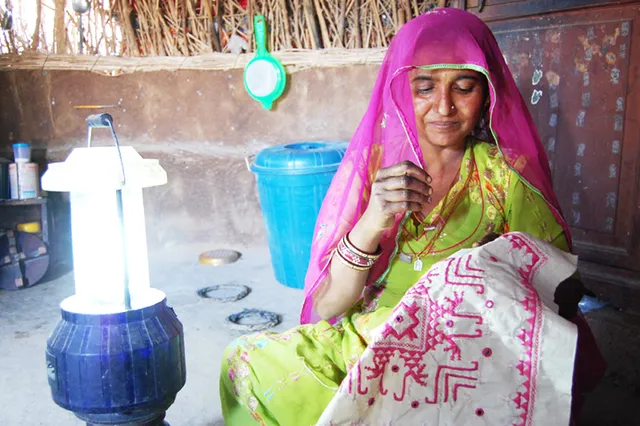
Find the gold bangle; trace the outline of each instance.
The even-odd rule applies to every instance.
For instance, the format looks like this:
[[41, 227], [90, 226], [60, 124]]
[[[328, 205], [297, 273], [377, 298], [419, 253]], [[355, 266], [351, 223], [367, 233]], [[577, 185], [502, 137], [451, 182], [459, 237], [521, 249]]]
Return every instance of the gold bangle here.
[[333, 254], [334, 254], [333, 258], [337, 254], [338, 259], [346, 266], [354, 270], [359, 271], [369, 271], [371, 268], [371, 266], [367, 267], [364, 267], [353, 264], [343, 257], [337, 249], [334, 249]]
[[349, 233], [347, 233], [343, 238], [345, 245], [352, 251], [361, 257], [375, 261], [381, 256], [382, 250], [380, 245], [375, 253], [368, 253], [361, 250], [354, 246], [351, 242], [348, 237]]

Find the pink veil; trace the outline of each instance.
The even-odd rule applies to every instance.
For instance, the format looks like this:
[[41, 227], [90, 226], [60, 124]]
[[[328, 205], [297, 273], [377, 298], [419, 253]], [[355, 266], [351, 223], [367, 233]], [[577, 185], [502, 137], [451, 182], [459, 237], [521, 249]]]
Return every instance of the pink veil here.
[[[548, 161], [530, 114], [491, 31], [480, 19], [469, 13], [458, 9], [437, 9], [407, 22], [393, 39], [379, 71], [368, 108], [350, 143], [322, 206], [315, 230], [310, 263], [305, 282], [305, 295], [300, 318], [301, 323], [315, 322], [320, 319], [313, 309], [312, 296], [326, 275], [332, 251], [343, 236], [352, 229], [368, 205], [371, 184], [378, 169], [406, 160], [425, 166], [416, 136], [416, 126], [411, 92], [407, 73], [412, 67], [421, 66], [474, 69], [484, 74], [488, 79], [491, 99], [488, 121], [490, 138], [496, 143], [511, 166], [532, 188], [544, 196], [570, 239], [569, 232], [553, 190]], [[396, 236], [403, 215], [398, 215], [394, 227], [384, 234], [381, 243], [383, 254], [369, 274], [369, 283], [373, 283], [383, 275], [395, 250]]]

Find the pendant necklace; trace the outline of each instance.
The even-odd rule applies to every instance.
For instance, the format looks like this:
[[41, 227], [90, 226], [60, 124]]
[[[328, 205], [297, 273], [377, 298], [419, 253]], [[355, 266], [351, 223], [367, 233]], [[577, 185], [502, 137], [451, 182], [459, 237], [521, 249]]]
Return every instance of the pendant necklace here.
[[[445, 227], [448, 220], [460, 201], [463, 190], [460, 191], [452, 201], [448, 201], [451, 191], [459, 177], [460, 170], [458, 170], [443, 201], [441, 210], [443, 213], [447, 211], [446, 218], [442, 215], [436, 213], [433, 218], [430, 225], [424, 227], [421, 235], [418, 228], [418, 226], [421, 222], [415, 212], [412, 212], [411, 217], [414, 223], [416, 229], [415, 236], [404, 227], [403, 230], [407, 238], [405, 242], [411, 253], [400, 252], [398, 259], [406, 263], [413, 263], [413, 267], [414, 271], [422, 271], [424, 265], [421, 258], [431, 251], [437, 239]], [[419, 252], [414, 251], [408, 243], [410, 239], [418, 241], [427, 234], [426, 233], [433, 230], [437, 230], [424, 249]], [[465, 182], [463, 189], [467, 186], [469, 178], [473, 173], [469, 173]], [[452, 204], [454, 205], [449, 209]]]

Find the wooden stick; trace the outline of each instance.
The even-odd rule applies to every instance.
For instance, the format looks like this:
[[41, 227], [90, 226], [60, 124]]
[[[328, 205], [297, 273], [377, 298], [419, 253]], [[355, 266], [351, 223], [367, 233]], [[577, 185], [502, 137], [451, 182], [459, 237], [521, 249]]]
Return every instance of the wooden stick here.
[[402, 24], [399, 24], [400, 21], [399, 12], [400, 5], [395, 2], [390, 6], [392, 7], [393, 25], [396, 33]]
[[[108, 28], [105, 28], [105, 32], [109, 31], [109, 36], [105, 36], [105, 45], [107, 46], [107, 50], [109, 55], [118, 54], [116, 44], [116, 34], [114, 30], [114, 25], [113, 23], [115, 19], [113, 12], [113, 2], [109, 2], [111, 7], [109, 15], [107, 21]], [[103, 6], [103, 12], [106, 13], [106, 11]]]
[[205, 18], [205, 36], [206, 44], [212, 47], [214, 51], [222, 51], [221, 46], [219, 40], [216, 36], [215, 31], [215, 26], [212, 9], [212, 4], [208, 1], [204, 1], [206, 2], [201, 3]]
[[[188, 35], [188, 31], [189, 29], [188, 24], [188, 20], [186, 12], [189, 4], [191, 0], [183, 0], [184, 8], [185, 14], [183, 20], [182, 18], [183, 26], [183, 32], [184, 48], [184, 52], [185, 56], [190, 56], [190, 51], [189, 44], [190, 46]], [[179, 10], [176, 10], [178, 14], [179, 17]]]
[[362, 40], [360, 24], [360, 14], [361, 0], [355, 0], [355, 8], [354, 6], [355, 12], [355, 45], [357, 49], [362, 48]]
[[331, 43], [327, 29], [326, 23], [324, 18], [323, 13], [319, 0], [314, 0], [315, 2], [316, 15], [320, 24], [322, 36], [323, 44], [322, 42], [323, 47], [327, 48], [331, 46]]
[[410, 4], [410, 0], [402, 0], [402, 4], [404, 9], [406, 22], [407, 21], [408, 21], [413, 17]]
[[44, 32], [44, 25], [41, 24], [40, 33], [41, 40], [42, 46], [42, 51], [47, 52], [49, 52], [49, 46], [47, 42], [45, 30]]
[[288, 38], [284, 27], [285, 17], [287, 16], [286, 9], [286, 3], [283, 10], [281, 0], [272, 0], [270, 7], [270, 13], [271, 19], [268, 23], [274, 34], [275, 38], [272, 46], [272, 50], [283, 50], [289, 48], [287, 42]]
[[214, 51], [211, 38], [212, 32], [211, 26], [212, 20], [206, 17], [203, 5], [201, 3], [199, 11], [190, 3], [190, 13], [192, 13], [192, 24], [194, 27], [194, 34], [196, 41], [197, 49], [196, 54], [208, 53]]
[[[343, 43], [339, 35], [338, 23], [340, 19], [340, 5], [333, 1], [325, 1], [322, 5], [324, 13], [329, 17], [328, 22], [329, 35], [330, 37], [332, 47], [342, 47]], [[344, 19], [343, 22], [344, 25]]]
[[215, 37], [213, 38], [217, 40], [221, 52], [223, 49], [223, 41], [224, 37], [223, 31], [224, 9], [222, 4], [224, 0], [216, 0], [216, 13], [214, 19], [214, 29], [213, 27]]
[[[149, 32], [147, 36], [150, 41], [151, 45], [158, 53], [158, 55], [163, 56], [169, 54], [180, 54], [179, 48], [181, 40], [178, 36], [182, 31], [176, 3], [173, 1], [173, 18], [175, 35], [172, 37], [167, 37], [170, 33], [170, 27], [166, 24], [163, 16], [158, 17], [156, 11], [160, 9], [160, 0], [153, 0], [155, 4], [152, 6], [147, 4], [147, 13], [150, 21]], [[174, 43], [165, 43], [165, 39], [172, 39]]]
[[279, 39], [279, 26], [275, 23], [279, 22], [273, 17], [278, 15], [279, 4], [276, 4], [274, 8], [273, 1], [263, 0], [262, 5], [262, 13], [265, 17], [266, 23], [265, 22], [268, 37], [267, 42], [267, 49], [272, 51], [278, 49]]
[[378, 1], [372, 1], [371, 4], [372, 4], [374, 24], [378, 27], [378, 43], [376, 47], [382, 47], [387, 46], [386, 38], [384, 29], [381, 20], [380, 15], [380, 11], [378, 7]]
[[253, 0], [247, 0], [247, 6], [246, 11], [247, 15], [247, 19], [249, 27], [249, 51], [255, 51], [256, 49], [254, 33], [253, 14]]
[[149, 25], [147, 21], [146, 13], [147, 7], [146, 2], [136, 3], [136, 11], [137, 13], [139, 30], [138, 33], [140, 37], [140, 48], [142, 56], [148, 56], [150, 52], [155, 55], [155, 50], [154, 45], [151, 40], [149, 34]]
[[41, 27], [42, 9], [42, 0], [37, 0], [36, 7], [36, 22], [34, 32], [32, 37], [31, 50], [37, 50], [39, 46], [40, 42], [40, 31]]
[[302, 40], [300, 35], [299, 20], [300, 9], [299, 0], [293, 0], [293, 8], [294, 30], [294, 35], [296, 42], [296, 48], [302, 48], [303, 44], [303, 40]]
[[348, 0], [345, 9], [345, 16], [346, 20], [345, 31], [345, 48], [355, 48], [355, 27], [354, 10], [354, 6], [355, 0]]
[[[157, 42], [161, 42], [162, 40], [167, 39], [173, 42], [173, 48], [176, 49], [178, 55], [188, 56], [188, 52], [184, 51], [186, 50], [185, 42], [186, 34], [184, 34], [184, 25], [178, 11], [178, 2], [181, 0], [173, 0], [175, 1], [166, 3], [169, 12], [168, 17], [170, 20], [170, 29], [164, 33], [168, 36], [166, 37], [159, 38], [159, 31], [154, 31], [153, 34]], [[163, 26], [163, 19], [157, 19], [155, 14], [153, 14], [151, 7], [149, 11], [152, 18], [153, 26], [155, 28]], [[173, 35], [169, 36], [170, 35], [173, 30]]]
[[118, 8], [121, 18], [120, 24], [126, 38], [126, 51], [132, 56], [140, 56], [140, 52], [139, 41], [130, 19], [132, 11], [127, 0], [118, 0]]
[[86, 16], [86, 20], [85, 35], [84, 40], [86, 47], [84, 50], [85, 52], [93, 55], [97, 53], [96, 51], [97, 47], [97, 31], [93, 31], [97, 26], [97, 18], [95, 13], [88, 13]]
[[[373, 24], [372, 20], [370, 16], [371, 15], [370, 4], [370, 0], [363, 4], [363, 10], [366, 10], [367, 14], [365, 20], [367, 24], [366, 29], [366, 34], [363, 38], [363, 48], [371, 48], [371, 37], [373, 28]], [[364, 7], [366, 3], [366, 8]]]
[[[97, 55], [103, 53], [108, 55], [111, 53], [109, 44], [108, 39], [108, 32], [107, 27], [109, 23], [110, 18], [106, 14], [102, 4], [100, 4], [100, 7], [95, 9], [96, 17], [96, 25], [100, 24], [100, 27], [96, 27], [95, 31], [98, 37], [98, 41], [95, 47], [96, 51], [95, 54]], [[99, 46], [103, 45], [103, 47]]]
[[54, 20], [54, 45], [55, 53], [60, 54], [66, 54], [67, 36], [65, 26], [65, 21], [64, 17], [66, 0], [54, 0], [55, 7]]
[[[137, 31], [138, 40], [138, 44], [141, 56], [148, 56], [150, 49], [150, 42], [147, 35], [148, 34], [146, 18], [146, 5], [143, 3], [136, 3], [136, 13], [138, 30]], [[127, 2], [127, 0], [122, 1]]]
[[280, 0], [280, 6], [282, 10], [283, 17], [282, 21], [284, 25], [285, 44], [285, 48], [292, 48], [291, 31], [289, 21], [289, 17], [287, 7], [286, 0]]
[[228, 51], [226, 44], [230, 38], [232, 34], [234, 34], [236, 30], [235, 27], [235, 23], [234, 19], [235, 15], [234, 11], [235, 5], [235, 1], [220, 1], [218, 6], [222, 9], [221, 14], [220, 24], [221, 26], [219, 34], [221, 39], [221, 46], [224, 52]]
[[[171, 55], [176, 55], [188, 56], [188, 47], [184, 45], [186, 41], [186, 33], [179, 14], [177, 1], [176, 1], [166, 3], [169, 12], [167, 17], [170, 19], [170, 25], [165, 24], [164, 19], [156, 19], [154, 14], [154, 28], [162, 28], [162, 31], [154, 31], [155, 38], [158, 42], [158, 46], [164, 46], [164, 39], [169, 41], [168, 47]], [[159, 7], [160, 0], [157, 0], [157, 6]], [[151, 7], [148, 12], [152, 13], [153, 9]], [[161, 35], [164, 31], [164, 36]]]
[[199, 40], [199, 27], [197, 18], [196, 13], [191, 0], [184, 0], [184, 7], [182, 10], [184, 26], [185, 26], [185, 36], [187, 43], [189, 55], [194, 54], [199, 51], [198, 47], [194, 45], [195, 40]]
[[6, 31], [3, 31], [4, 44], [6, 45], [7, 52], [11, 54], [12, 54], [16, 53], [11, 49], [11, 46]]
[[387, 16], [390, 22], [389, 28], [385, 28], [381, 21], [381, 27], [383, 31], [383, 37], [386, 47], [390, 39], [400, 28], [397, 24], [397, 18], [395, 8], [393, 4], [391, 6], [394, 8], [391, 10], [388, 9], [384, 2], [380, 2], [379, 6], [382, 10], [382, 14]]
[[[100, 49], [100, 45], [104, 42], [104, 51], [109, 55], [109, 47], [105, 36], [107, 33], [106, 29], [107, 21], [105, 18], [104, 13], [99, 13], [103, 11], [95, 8], [95, 15], [96, 34], [97, 40], [94, 46], [94, 54], [99, 54]], [[99, 16], [101, 23], [101, 29], [100, 34], [98, 34], [97, 27], [98, 24], [97, 19]]]
[[321, 42], [317, 26], [315, 19], [315, 13], [314, 15], [313, 5], [310, 0], [302, 0], [307, 24], [307, 26], [311, 32], [311, 41], [312, 49], [317, 49], [321, 46]]
[[339, 11], [338, 20], [339, 18], [338, 27], [339, 46], [346, 47], [345, 32], [345, 21], [346, 7], [345, 0], [340, 0]]

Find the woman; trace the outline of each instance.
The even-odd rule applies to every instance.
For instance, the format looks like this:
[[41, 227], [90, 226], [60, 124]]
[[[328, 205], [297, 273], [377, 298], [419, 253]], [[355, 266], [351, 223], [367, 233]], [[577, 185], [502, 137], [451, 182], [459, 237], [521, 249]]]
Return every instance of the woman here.
[[[221, 394], [224, 418], [228, 426], [251, 424], [250, 418], [267, 425], [314, 425], [371, 338], [371, 331], [387, 319], [394, 306], [432, 265], [459, 250], [490, 239], [486, 235], [511, 231], [527, 232], [568, 252], [570, 246], [569, 233], [553, 191], [548, 163], [531, 118], [492, 34], [484, 23], [469, 13], [452, 9], [439, 9], [408, 22], [394, 38], [379, 73], [368, 109], [355, 134], [321, 210], [316, 230], [301, 316], [302, 325], [282, 334], [266, 333], [239, 338], [227, 350], [222, 361]], [[577, 369], [582, 389], [595, 383], [602, 373], [602, 363], [585, 321], [581, 320]], [[555, 294], [567, 317], [575, 315], [579, 292], [566, 291]], [[582, 359], [588, 351], [594, 360], [589, 363]], [[563, 287], [575, 288], [575, 279]], [[593, 374], [581, 375], [583, 368]]]

